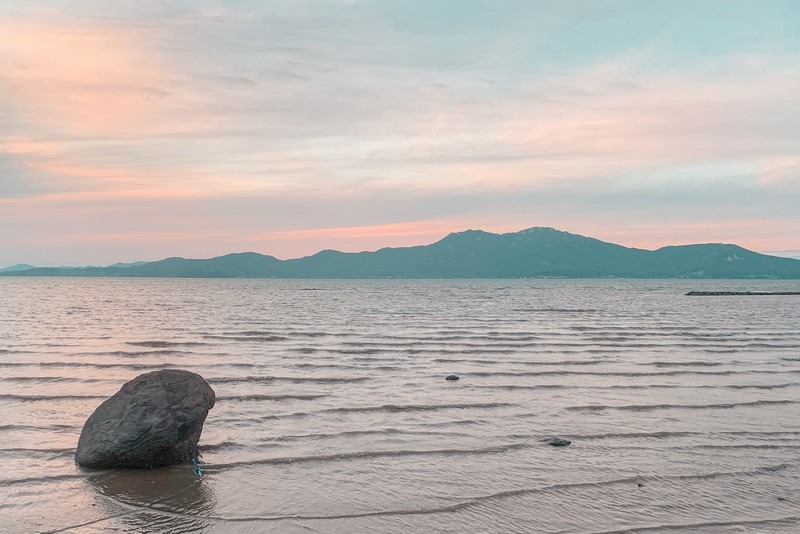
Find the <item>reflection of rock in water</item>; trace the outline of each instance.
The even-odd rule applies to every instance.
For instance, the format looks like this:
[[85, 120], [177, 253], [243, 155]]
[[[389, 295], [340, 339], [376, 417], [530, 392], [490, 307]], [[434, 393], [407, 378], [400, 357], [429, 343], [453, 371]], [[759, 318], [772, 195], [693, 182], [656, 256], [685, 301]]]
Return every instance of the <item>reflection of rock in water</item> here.
[[124, 469], [105, 472], [86, 478], [99, 494], [98, 501], [109, 516], [116, 516], [103, 526], [113, 530], [112, 525], [116, 524], [136, 532], [192, 532], [205, 530], [214, 522], [203, 517], [212, 514], [216, 501], [210, 485], [205, 478], [197, 478], [189, 465], [178, 466], [148, 470], [138, 470]]

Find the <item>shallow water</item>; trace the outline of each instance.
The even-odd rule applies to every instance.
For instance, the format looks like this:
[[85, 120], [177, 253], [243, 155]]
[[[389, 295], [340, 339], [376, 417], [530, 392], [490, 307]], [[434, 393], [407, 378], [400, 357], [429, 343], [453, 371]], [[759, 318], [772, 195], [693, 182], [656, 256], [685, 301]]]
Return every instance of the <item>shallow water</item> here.
[[[0, 532], [335, 532], [796, 532], [800, 529], [800, 296], [686, 297], [687, 290], [798, 290], [798, 282], [702, 281], [568, 281], [544, 280], [384, 281], [185, 280], [0, 278], [0, 466]], [[74, 448], [83, 423], [97, 405], [136, 375], [164, 367], [188, 368], [206, 377], [218, 395], [201, 437], [203, 476], [196, 479], [190, 465], [148, 471], [82, 470], [73, 465]], [[556, 449], [540, 441], [554, 435], [572, 439], [572, 446]], [[451, 372], [462, 376], [458, 383], [443, 380]]]

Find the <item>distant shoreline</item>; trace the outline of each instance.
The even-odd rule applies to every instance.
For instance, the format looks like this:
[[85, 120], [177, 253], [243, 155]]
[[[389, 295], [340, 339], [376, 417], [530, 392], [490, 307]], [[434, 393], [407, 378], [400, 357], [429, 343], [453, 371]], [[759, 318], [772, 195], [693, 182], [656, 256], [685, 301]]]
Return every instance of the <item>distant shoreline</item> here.
[[375, 279], [537, 279], [542, 278], [575, 279], [800, 279], [800, 260], [762, 255], [731, 244], [705, 244], [670, 246], [651, 251], [626, 247], [550, 228], [536, 227], [513, 233], [497, 234], [476, 230], [453, 233], [433, 244], [352, 253], [324, 250], [307, 257], [284, 260], [254, 252], [234, 253], [207, 259], [192, 259], [173, 257], [151, 262], [118, 263], [107, 267], [31, 267], [24, 263], [0, 270], [0, 276], [77, 276], [194, 278]]
[[688, 296], [777, 296], [800, 296], [800, 292], [770, 292], [748, 291], [691, 291], [686, 294]]

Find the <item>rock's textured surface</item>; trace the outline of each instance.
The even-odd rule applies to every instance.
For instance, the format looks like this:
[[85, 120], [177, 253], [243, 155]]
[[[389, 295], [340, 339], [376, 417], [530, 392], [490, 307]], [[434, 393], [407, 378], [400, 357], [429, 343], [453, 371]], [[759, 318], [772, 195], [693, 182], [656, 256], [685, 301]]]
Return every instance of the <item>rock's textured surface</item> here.
[[87, 467], [154, 467], [179, 463], [190, 459], [197, 453], [197, 445], [208, 411], [215, 405], [215, 392], [200, 375], [185, 370], [162, 370], [141, 375], [123, 385], [119, 392], [102, 403], [88, 419], [85, 424], [78, 442], [75, 459], [79, 465]]

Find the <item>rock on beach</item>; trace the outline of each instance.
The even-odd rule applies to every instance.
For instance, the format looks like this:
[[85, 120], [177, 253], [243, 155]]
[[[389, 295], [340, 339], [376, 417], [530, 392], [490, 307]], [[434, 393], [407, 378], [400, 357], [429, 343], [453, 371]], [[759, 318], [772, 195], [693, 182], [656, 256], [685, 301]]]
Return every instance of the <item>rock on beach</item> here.
[[188, 371], [170, 369], [151, 372], [139, 376], [123, 385], [120, 391], [102, 403], [86, 421], [78, 442], [75, 459], [78, 464], [85, 467], [116, 467], [147, 468], [176, 464], [192, 459], [197, 453], [197, 446], [207, 414], [215, 403], [215, 392], [200, 375]]

